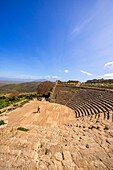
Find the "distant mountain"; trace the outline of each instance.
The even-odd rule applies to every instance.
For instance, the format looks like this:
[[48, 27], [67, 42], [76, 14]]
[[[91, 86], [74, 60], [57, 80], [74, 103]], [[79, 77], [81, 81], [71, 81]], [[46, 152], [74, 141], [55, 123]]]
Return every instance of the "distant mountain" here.
[[29, 82], [43, 82], [47, 80], [45, 79], [26, 79], [14, 78], [4, 77], [0, 77], [0, 83], [4, 83], [8, 84], [11, 83], [9, 84], [16, 83]]
[[48, 80], [45, 79], [38, 79], [36, 80], [32, 81], [34, 82], [44, 82]]

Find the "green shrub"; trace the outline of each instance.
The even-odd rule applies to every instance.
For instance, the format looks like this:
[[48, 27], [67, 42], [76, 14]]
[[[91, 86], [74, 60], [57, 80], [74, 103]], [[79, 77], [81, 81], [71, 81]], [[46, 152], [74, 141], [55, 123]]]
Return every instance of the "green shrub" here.
[[74, 89], [70, 89], [69, 91], [70, 93], [74, 93], [78, 91]]
[[4, 111], [0, 111], [0, 114], [4, 113], [6, 110], [2, 110]]
[[0, 120], [0, 126], [5, 124], [4, 120]]
[[13, 104], [14, 107], [18, 106], [18, 104]]
[[26, 101], [22, 101], [21, 104], [22, 105], [23, 105], [29, 102], [29, 100], [24, 100]]
[[29, 100], [33, 99], [34, 95], [35, 94], [28, 94], [26, 95], [17, 96], [7, 97], [1, 96], [0, 99], [0, 109], [4, 108], [8, 106], [13, 105], [14, 107], [18, 106], [18, 102], [21, 102], [22, 105], [26, 104]]
[[6, 110], [11, 111], [13, 110], [13, 108], [9, 108]]
[[30, 130], [23, 127], [18, 127], [17, 130], [24, 131], [26, 132]]

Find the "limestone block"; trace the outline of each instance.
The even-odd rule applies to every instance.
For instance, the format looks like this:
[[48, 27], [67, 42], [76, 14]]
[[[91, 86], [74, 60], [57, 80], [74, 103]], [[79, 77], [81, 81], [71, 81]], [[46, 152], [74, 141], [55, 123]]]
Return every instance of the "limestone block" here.
[[56, 160], [61, 161], [62, 161], [63, 157], [62, 159], [62, 154], [60, 152], [56, 152], [54, 156], [55, 156]]
[[68, 170], [75, 170], [75, 165], [73, 161], [71, 160], [63, 160], [62, 162], [64, 167], [66, 167], [63, 169]]
[[72, 160], [72, 159], [71, 155], [69, 151], [63, 151], [64, 160]]
[[63, 170], [63, 167], [61, 162], [55, 160], [54, 162], [55, 166], [55, 169], [58, 170]]

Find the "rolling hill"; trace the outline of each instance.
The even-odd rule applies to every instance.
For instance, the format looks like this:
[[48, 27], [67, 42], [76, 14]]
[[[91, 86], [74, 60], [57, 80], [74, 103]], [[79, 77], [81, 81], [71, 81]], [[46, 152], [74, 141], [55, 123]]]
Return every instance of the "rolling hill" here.
[[23, 93], [36, 92], [37, 86], [41, 83], [39, 82], [32, 82], [18, 83], [10, 84], [3, 82], [1, 82], [0, 85], [0, 94], [15, 93]]

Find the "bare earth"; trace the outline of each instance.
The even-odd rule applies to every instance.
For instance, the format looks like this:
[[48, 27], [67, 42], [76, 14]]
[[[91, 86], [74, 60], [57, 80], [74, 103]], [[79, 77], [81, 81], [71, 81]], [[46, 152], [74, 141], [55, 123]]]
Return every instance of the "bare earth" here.
[[[0, 116], [0, 120], [4, 120], [7, 124], [3, 126], [0, 126], [0, 170], [63, 170], [113, 170], [113, 123], [109, 120], [105, 120], [101, 117], [98, 123], [94, 117], [90, 121], [90, 117], [78, 118], [77, 120], [75, 117], [74, 111], [69, 108], [68, 107], [43, 101], [42, 102], [34, 100], [27, 104], [22, 107], [8, 113], [4, 113], [4, 115]], [[30, 129], [28, 132], [18, 131], [17, 128], [19, 126]], [[36, 113], [38, 105], [40, 108], [40, 113]]]

